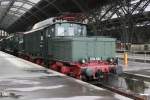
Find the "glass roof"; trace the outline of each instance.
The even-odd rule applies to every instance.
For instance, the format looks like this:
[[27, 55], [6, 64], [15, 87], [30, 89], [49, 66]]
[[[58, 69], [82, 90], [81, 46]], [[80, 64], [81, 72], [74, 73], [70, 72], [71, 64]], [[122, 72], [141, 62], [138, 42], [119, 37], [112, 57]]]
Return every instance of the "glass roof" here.
[[[143, 1], [133, 13], [134, 14], [138, 14], [139, 13], [139, 9], [140, 9], [146, 5], [147, 4], [148, 4], [144, 10], [144, 12], [149, 12], [150, 10], [150, 3], [148, 3], [148, 0], [146, 1], [147, 0]], [[133, 7], [134, 6], [139, 2], [141, 1], [139, 0], [132, 0], [131, 4], [132, 6], [131, 5], [131, 9], [133, 9], [132, 5]], [[113, 18], [117, 18], [117, 15], [115, 14], [111, 17]], [[121, 9], [121, 8], [120, 7], [120, 9]]]
[[[14, 23], [14, 22], [24, 14], [29, 11], [32, 7], [40, 1], [42, 0], [0, 0], [0, 26], [1, 28], [5, 28], [10, 27], [8, 26]], [[10, 18], [9, 20], [11, 20], [11, 23], [10, 21], [8, 22], [8, 18]], [[13, 17], [13, 18], [10, 17], [14, 16]], [[14, 18], [15, 17], [17, 18]]]
[[[0, 28], [5, 29], [6, 29], [10, 26], [22, 16], [27, 12], [29, 12], [30, 9], [42, 0], [0, 0]], [[147, 4], [148, 4], [146, 7], [144, 11], [147, 12], [145, 11], [150, 11], [150, 3], [146, 3], [150, 0], [143, 0], [143, 2], [137, 7], [133, 13], [134, 14], [135, 14], [139, 13], [139, 9], [141, 9], [143, 7]], [[134, 7], [134, 5], [135, 7], [137, 3], [141, 1], [142, 0], [132, 0], [131, 5], [131, 11]], [[109, 18], [109, 15], [113, 15], [111, 17], [113, 20], [113, 18], [117, 18], [117, 15], [111, 11], [110, 12], [108, 16]], [[107, 20], [107, 16], [106, 18], [101, 19], [103, 20]], [[37, 16], [33, 14], [33, 16], [37, 17], [39, 16]], [[104, 12], [106, 12], [106, 9], [104, 9]], [[44, 1], [48, 1], [50, 0], [46, 0]], [[41, 9], [37, 7], [39, 10]], [[123, 9], [121, 8], [120, 8], [121, 10]], [[121, 13], [123, 12], [121, 11], [120, 11]], [[52, 0], [55, 1], [57, 0]], [[32, 14], [31, 11], [30, 13]]]

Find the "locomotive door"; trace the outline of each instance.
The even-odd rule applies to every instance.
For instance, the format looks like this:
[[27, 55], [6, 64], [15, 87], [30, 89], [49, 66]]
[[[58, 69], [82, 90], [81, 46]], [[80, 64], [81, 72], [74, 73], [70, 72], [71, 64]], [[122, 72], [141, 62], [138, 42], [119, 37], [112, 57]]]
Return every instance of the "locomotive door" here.
[[44, 64], [47, 65], [48, 63], [48, 38], [46, 36], [46, 29], [44, 29], [42, 30], [40, 36], [41, 34], [40, 39], [40, 44], [42, 56], [44, 60]]

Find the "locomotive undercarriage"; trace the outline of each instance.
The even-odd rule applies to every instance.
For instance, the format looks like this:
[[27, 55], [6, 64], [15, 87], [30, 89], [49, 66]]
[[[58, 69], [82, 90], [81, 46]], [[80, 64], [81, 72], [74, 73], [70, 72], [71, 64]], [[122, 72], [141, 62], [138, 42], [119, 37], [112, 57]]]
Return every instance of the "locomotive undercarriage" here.
[[108, 76], [108, 74], [112, 73], [115, 74], [121, 74], [123, 73], [122, 66], [119, 66], [115, 60], [113, 61], [96, 60], [91, 60], [84, 62], [68, 62], [56, 60], [51, 61], [47, 62], [50, 64], [46, 65], [43, 58], [33, 58], [32, 56], [23, 54], [19, 54], [21, 58], [22, 58], [29, 61], [37, 64], [51, 69], [64, 74], [72, 77], [86, 81], [95, 80], [107, 80]]

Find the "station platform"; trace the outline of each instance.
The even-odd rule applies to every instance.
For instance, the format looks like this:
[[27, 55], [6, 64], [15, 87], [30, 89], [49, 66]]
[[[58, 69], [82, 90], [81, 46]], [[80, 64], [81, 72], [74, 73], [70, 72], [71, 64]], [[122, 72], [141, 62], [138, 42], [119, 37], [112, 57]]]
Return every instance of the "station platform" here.
[[128, 98], [112, 92], [102, 88], [97, 87], [88, 83], [83, 82], [79, 80], [69, 77], [54, 71], [47, 69], [44, 68], [40, 66], [24, 60], [5, 53], [0, 51], [0, 100], [132, 100]]

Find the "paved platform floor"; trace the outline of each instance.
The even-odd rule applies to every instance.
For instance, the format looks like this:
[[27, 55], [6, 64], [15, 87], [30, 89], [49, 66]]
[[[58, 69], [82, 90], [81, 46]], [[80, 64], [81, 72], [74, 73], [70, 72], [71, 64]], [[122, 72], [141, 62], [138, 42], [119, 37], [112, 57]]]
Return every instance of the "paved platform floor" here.
[[130, 99], [115, 93], [109, 91], [89, 84], [69, 77], [53, 71], [52, 70], [48, 70], [30, 62], [21, 59], [2, 52], [0, 52], [0, 100], [130, 100]]

